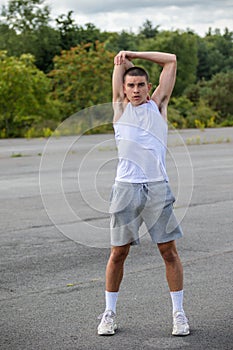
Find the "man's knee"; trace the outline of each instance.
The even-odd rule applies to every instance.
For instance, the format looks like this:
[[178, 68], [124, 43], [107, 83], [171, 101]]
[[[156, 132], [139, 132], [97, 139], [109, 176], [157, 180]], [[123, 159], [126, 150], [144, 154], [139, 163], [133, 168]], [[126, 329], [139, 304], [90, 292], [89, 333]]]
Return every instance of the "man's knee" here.
[[128, 255], [130, 246], [128, 245], [124, 246], [116, 247], [112, 247], [110, 258], [111, 262], [115, 264], [122, 263], [124, 262]]
[[173, 263], [177, 261], [179, 258], [179, 257], [174, 240], [173, 242], [164, 243], [162, 244], [158, 244], [158, 245], [161, 255], [165, 262], [169, 263]]

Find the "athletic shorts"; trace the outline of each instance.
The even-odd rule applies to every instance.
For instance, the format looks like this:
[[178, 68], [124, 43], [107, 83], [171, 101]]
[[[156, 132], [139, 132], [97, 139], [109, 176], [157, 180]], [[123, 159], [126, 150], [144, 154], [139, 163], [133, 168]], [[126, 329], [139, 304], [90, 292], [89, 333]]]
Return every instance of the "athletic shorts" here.
[[[171, 241], [177, 239], [183, 235], [181, 227], [178, 223], [173, 211], [173, 204], [175, 200], [168, 182], [164, 181], [158, 181], [160, 182], [138, 183], [116, 182], [115, 183], [112, 188], [110, 200], [110, 206], [109, 210], [110, 214], [110, 222], [111, 244], [113, 246], [120, 246], [128, 244], [135, 245], [140, 244], [140, 237], [149, 232], [151, 238], [154, 243], [162, 243]], [[144, 221], [146, 228], [142, 233], [138, 231]]]

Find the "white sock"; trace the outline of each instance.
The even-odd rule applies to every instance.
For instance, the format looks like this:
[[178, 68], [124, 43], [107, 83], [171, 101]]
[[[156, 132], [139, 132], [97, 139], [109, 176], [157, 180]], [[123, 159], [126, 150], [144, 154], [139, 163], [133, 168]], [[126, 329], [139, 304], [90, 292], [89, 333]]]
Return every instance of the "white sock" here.
[[181, 291], [174, 292], [170, 292], [171, 297], [172, 301], [173, 310], [173, 314], [178, 311], [180, 312], [184, 312], [183, 307], [183, 290], [179, 290]]
[[112, 310], [115, 314], [116, 312], [116, 305], [119, 292], [111, 292], [105, 291], [105, 296], [106, 306], [105, 311], [110, 310]]

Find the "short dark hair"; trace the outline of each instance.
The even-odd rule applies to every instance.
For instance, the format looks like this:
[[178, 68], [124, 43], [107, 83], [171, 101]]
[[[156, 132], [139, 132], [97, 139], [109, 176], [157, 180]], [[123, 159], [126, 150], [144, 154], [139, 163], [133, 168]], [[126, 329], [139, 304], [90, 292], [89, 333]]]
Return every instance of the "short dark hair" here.
[[145, 76], [145, 77], [148, 83], [149, 81], [149, 75], [147, 71], [143, 68], [138, 66], [134, 66], [129, 68], [124, 72], [123, 78], [123, 82], [125, 82], [125, 78], [127, 75], [132, 76]]

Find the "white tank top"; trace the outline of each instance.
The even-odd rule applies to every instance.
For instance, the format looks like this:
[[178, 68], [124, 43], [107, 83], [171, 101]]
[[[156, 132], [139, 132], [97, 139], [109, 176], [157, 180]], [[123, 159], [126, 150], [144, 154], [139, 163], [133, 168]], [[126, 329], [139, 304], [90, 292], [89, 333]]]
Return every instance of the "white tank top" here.
[[114, 124], [115, 136], [118, 152], [119, 159], [117, 168], [116, 181], [136, 183], [153, 182], [165, 180], [168, 181], [166, 170], [165, 157], [166, 159], [167, 135], [168, 128], [166, 122], [161, 115], [156, 103], [152, 100], [148, 101], [148, 102], [138, 106], [134, 106], [130, 103], [128, 103], [125, 110], [119, 120]]

